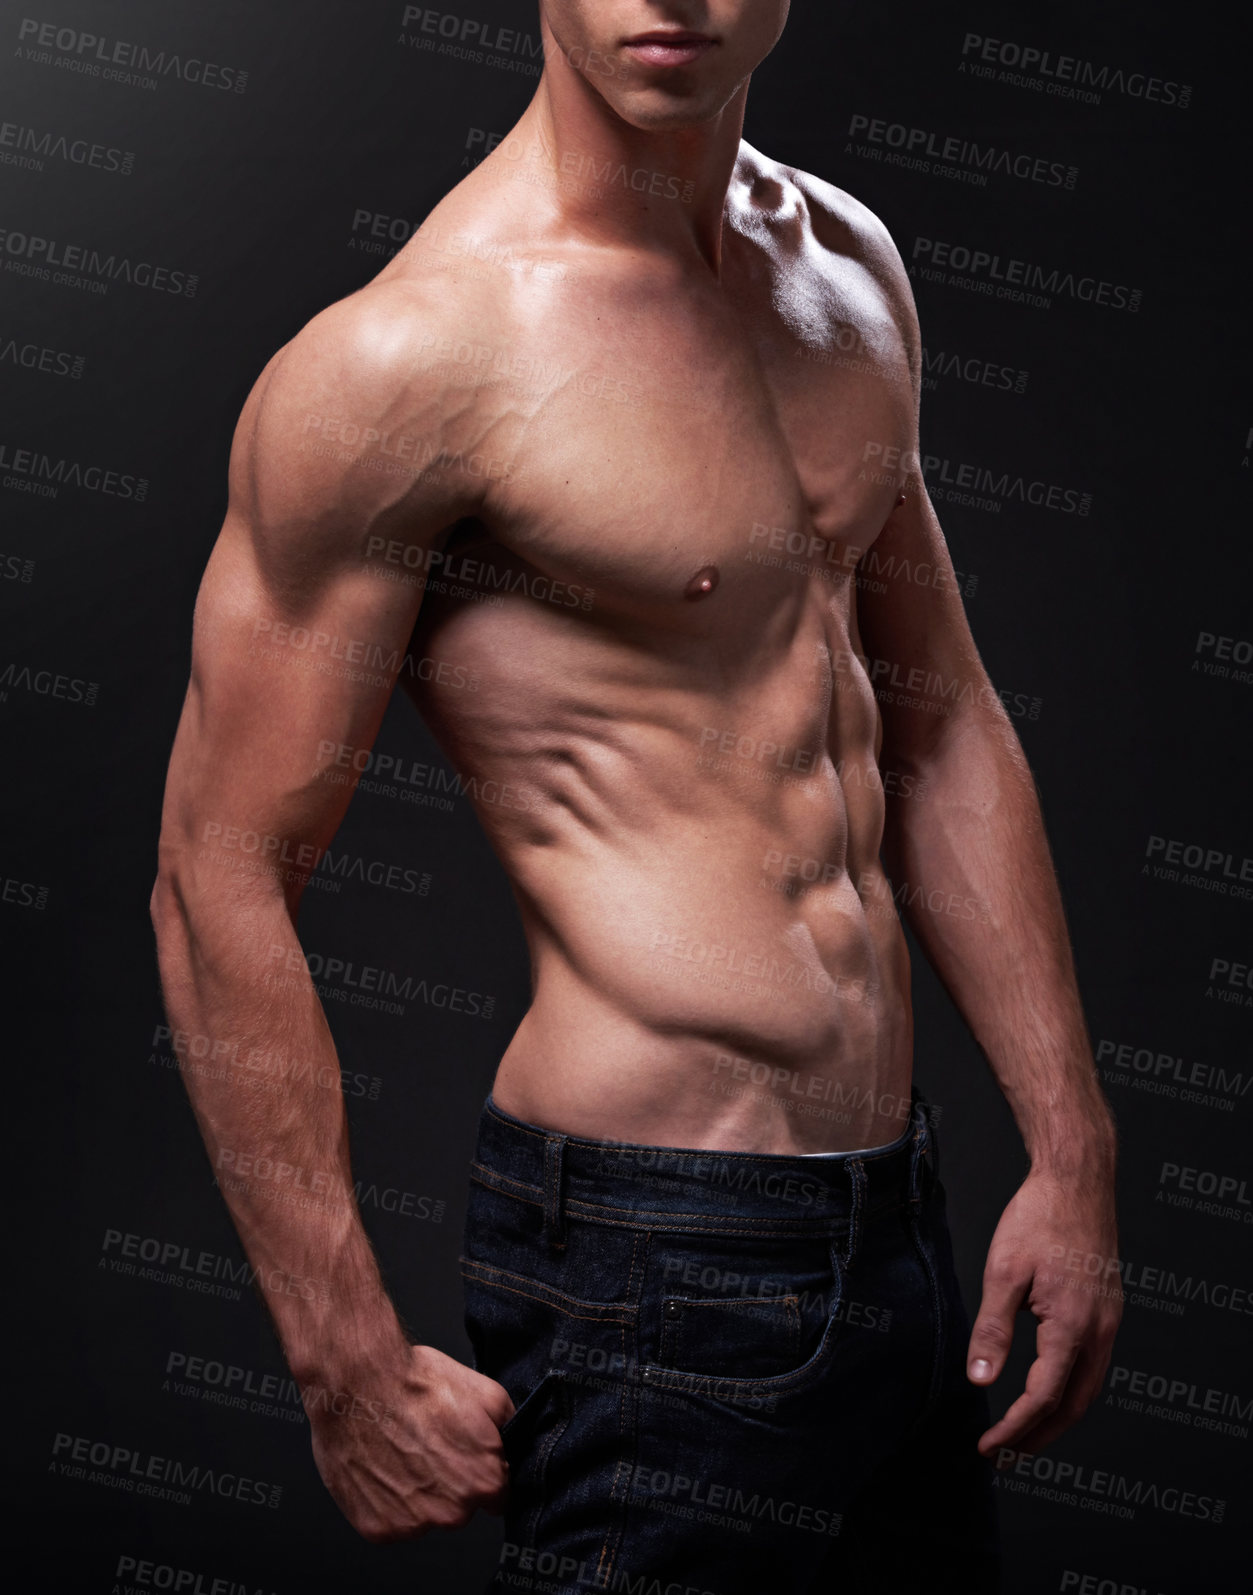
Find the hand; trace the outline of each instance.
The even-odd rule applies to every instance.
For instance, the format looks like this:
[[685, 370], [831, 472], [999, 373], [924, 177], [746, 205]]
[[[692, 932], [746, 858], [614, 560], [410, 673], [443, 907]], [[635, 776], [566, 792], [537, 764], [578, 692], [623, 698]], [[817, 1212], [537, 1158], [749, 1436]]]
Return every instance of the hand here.
[[375, 1368], [351, 1395], [311, 1384], [301, 1390], [312, 1423], [314, 1460], [328, 1490], [354, 1528], [372, 1544], [415, 1539], [434, 1528], [455, 1528], [466, 1524], [478, 1507], [497, 1515], [503, 1511], [509, 1482], [499, 1429], [513, 1415], [514, 1405], [503, 1386], [429, 1346], [413, 1345], [402, 1349], [396, 1366], [386, 1370]]
[[1099, 1390], [1109, 1364], [1123, 1303], [1111, 1179], [1096, 1175], [1071, 1180], [1032, 1171], [1006, 1207], [992, 1239], [984, 1273], [981, 1307], [973, 1327], [967, 1359], [968, 1378], [978, 1385], [991, 1385], [1001, 1373], [1013, 1340], [1015, 1315], [1025, 1301], [1038, 1321], [1035, 1359], [1028, 1372], [1024, 1392], [980, 1439], [977, 1447], [985, 1457], [1001, 1446], [1037, 1452], [1078, 1420]]

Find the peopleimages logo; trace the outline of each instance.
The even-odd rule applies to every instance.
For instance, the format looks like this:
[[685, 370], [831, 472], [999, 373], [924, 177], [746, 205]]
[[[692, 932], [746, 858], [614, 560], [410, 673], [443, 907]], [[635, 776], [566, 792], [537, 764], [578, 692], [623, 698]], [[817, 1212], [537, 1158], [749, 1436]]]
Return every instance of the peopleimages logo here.
[[1151, 1094], [1164, 1095], [1177, 1100], [1214, 1106], [1224, 1111], [1233, 1111], [1238, 1099], [1247, 1095], [1253, 1084], [1253, 1071], [1247, 1072], [1242, 1068], [1228, 1070], [1225, 1066], [1186, 1061], [1185, 1057], [1143, 1046], [1101, 1038], [1096, 1045], [1095, 1058], [1098, 1065], [1109, 1061], [1102, 1073], [1106, 1080], [1119, 1079]]
[[113, 282], [125, 282], [137, 287], [188, 298], [195, 297], [199, 279], [197, 275], [112, 252], [106, 253], [87, 245], [69, 244], [16, 230], [0, 228], [0, 248], [3, 252], [5, 269], [22, 275], [103, 294]]
[[1134, 313], [1141, 309], [1142, 290], [1054, 266], [1047, 267], [979, 248], [916, 236], [913, 243], [911, 272], [929, 280], [944, 280], [944, 271], [968, 274], [980, 285], [980, 290], [1007, 299], [1041, 303], [1047, 309], [1052, 295]]
[[51, 64], [84, 75], [129, 86], [155, 89], [160, 79], [175, 79], [204, 88], [244, 93], [248, 79], [247, 71], [206, 61], [202, 57], [155, 50], [146, 44], [116, 40], [52, 22], [26, 17], [19, 22], [17, 58], [40, 64]]
[[1122, 67], [1098, 66], [1084, 59], [1028, 45], [967, 33], [964, 38], [959, 69], [1069, 98], [1099, 104], [1102, 90], [1185, 109], [1191, 101], [1192, 86], [1134, 71], [1127, 73]]
[[988, 495], [993, 502], [1015, 501], [1082, 517], [1089, 515], [1093, 500], [1091, 492], [1040, 480], [1031, 480], [1005, 470], [997, 470], [978, 464], [953, 460], [938, 455], [926, 454], [922, 460], [922, 472], [930, 489], [938, 485], [950, 486]]
[[542, 57], [542, 44], [539, 39], [516, 28], [510, 28], [415, 4], [406, 4], [402, 16], [402, 27], [412, 27], [418, 32], [494, 51], [506, 51], [534, 58]]
[[[281, 1501], [283, 1487], [205, 1466], [138, 1452], [128, 1447], [60, 1432], [55, 1437], [51, 1451], [61, 1476], [99, 1483], [143, 1495], [189, 1504], [192, 1490], [247, 1504], [277, 1508]], [[88, 1465], [95, 1471], [88, 1475]]]
[[1253, 1399], [1242, 1399], [1233, 1392], [1199, 1385], [1192, 1380], [1116, 1365], [1111, 1369], [1106, 1404], [1113, 1402], [1121, 1409], [1247, 1438], [1247, 1424], [1253, 1417]]
[[1015, 1476], [1045, 1487], [1031, 1493], [1123, 1518], [1132, 1518], [1140, 1505], [1218, 1525], [1224, 1520], [1226, 1500], [1141, 1478], [1131, 1478], [1109, 1470], [1003, 1447], [996, 1452], [997, 1484], [1013, 1484]]
[[235, 1580], [123, 1553], [119, 1558], [114, 1576], [119, 1582], [125, 1579], [127, 1592], [153, 1590], [174, 1592], [178, 1595], [264, 1595], [264, 1591]]
[[275, 976], [274, 966], [288, 973], [309, 974], [319, 995], [326, 997], [348, 992], [350, 1004], [402, 1013], [405, 1001], [420, 1001], [432, 1006], [487, 1019], [494, 1017], [495, 997], [438, 981], [432, 984], [424, 977], [409, 974], [402, 977], [392, 970], [350, 961], [280, 944], [270, 946], [264, 981], [273, 983]]
[[140, 503], [146, 499], [149, 479], [119, 472], [102, 466], [50, 456], [39, 451], [13, 447], [0, 440], [0, 479], [6, 489], [28, 492], [41, 497], [56, 497], [61, 487], [76, 487]]
[[1027, 370], [1007, 366], [982, 358], [944, 351], [931, 351], [924, 345], [922, 351], [923, 376], [922, 385], [924, 389], [937, 387], [940, 379], [948, 378], [979, 386], [1021, 394], [1026, 391], [1029, 375]]
[[398, 42], [409, 47], [433, 52], [448, 58], [515, 72], [534, 78], [540, 77], [543, 48], [541, 39], [520, 30], [414, 4], [404, 6]]
[[1077, 182], [1078, 168], [1066, 163], [957, 136], [856, 113], [849, 118], [848, 137], [863, 140], [872, 155], [878, 156], [881, 149], [899, 153], [897, 164], [924, 171], [952, 166], [974, 169], [966, 175], [970, 181], [986, 186], [987, 173], [1006, 176], [1042, 185], [1072, 190]]
[[65, 675], [48, 669], [34, 669], [29, 665], [10, 661], [0, 672], [0, 703], [7, 702], [10, 689], [19, 689], [39, 695], [92, 706], [96, 703], [99, 683]]
[[134, 152], [69, 136], [62, 132], [55, 133], [5, 121], [0, 123], [0, 160], [29, 169], [44, 170], [44, 159], [54, 159], [108, 173], [132, 175], [134, 163]]
[[109, 1228], [104, 1234], [98, 1268], [114, 1274], [185, 1289], [191, 1292], [233, 1300], [241, 1300], [240, 1285], [255, 1285], [274, 1294], [297, 1297], [307, 1301], [330, 1301], [330, 1287], [327, 1281], [292, 1274], [276, 1267], [259, 1266], [202, 1249], [193, 1257], [191, 1248], [181, 1243]]
[[33, 371], [80, 380], [86, 367], [86, 356], [28, 341], [20, 343], [16, 338], [0, 333], [0, 360]]

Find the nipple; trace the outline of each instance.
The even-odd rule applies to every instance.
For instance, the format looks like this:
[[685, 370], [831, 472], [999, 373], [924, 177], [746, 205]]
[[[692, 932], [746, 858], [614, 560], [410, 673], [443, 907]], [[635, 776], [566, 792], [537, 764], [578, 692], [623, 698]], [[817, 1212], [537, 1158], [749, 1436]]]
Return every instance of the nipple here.
[[706, 596], [713, 592], [719, 582], [719, 572], [716, 565], [709, 564], [700, 568], [687, 584], [684, 591], [684, 597], [688, 600], [697, 600]]
[[896, 500], [896, 506], [899, 507], [905, 503], [907, 499], [907, 494], [901, 491]]

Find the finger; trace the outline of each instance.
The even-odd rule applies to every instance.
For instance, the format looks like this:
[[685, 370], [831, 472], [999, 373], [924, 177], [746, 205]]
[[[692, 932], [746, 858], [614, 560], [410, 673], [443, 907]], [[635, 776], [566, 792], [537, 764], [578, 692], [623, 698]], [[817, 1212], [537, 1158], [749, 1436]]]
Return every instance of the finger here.
[[1077, 1376], [1073, 1374], [1063, 1393], [1058, 1406], [1013, 1441], [1014, 1448], [1020, 1451], [1035, 1454], [1044, 1449], [1073, 1425], [1082, 1416], [1091, 1399], [1077, 1387]]
[[483, 1511], [493, 1516], [503, 1516], [508, 1507], [510, 1491], [510, 1484], [508, 1463], [504, 1462], [504, 1481], [500, 1488], [480, 1499], [477, 1503]]
[[968, 1377], [977, 1385], [991, 1384], [1000, 1375], [1012, 1344], [1015, 1318], [1031, 1282], [1031, 1271], [1020, 1272], [990, 1262], [984, 1276], [981, 1304], [972, 1329], [966, 1361]]
[[1037, 1356], [1029, 1368], [1023, 1393], [1010, 1407], [1001, 1419], [980, 1438], [978, 1449], [984, 1456], [1001, 1447], [1020, 1448], [1023, 1436], [1061, 1405], [1080, 1347], [1079, 1337], [1070, 1326], [1055, 1320], [1040, 1321], [1037, 1333]]
[[515, 1415], [516, 1409], [515, 1405], [505, 1388], [491, 1381], [488, 1388], [482, 1391], [481, 1396], [483, 1408], [497, 1429], [501, 1429]]
[[1102, 1387], [1112, 1354], [1113, 1334], [1099, 1334], [1081, 1344], [1069, 1380], [1057, 1409], [1024, 1435], [1018, 1443], [1020, 1449], [1031, 1452], [1040, 1450], [1057, 1438], [1082, 1417]]

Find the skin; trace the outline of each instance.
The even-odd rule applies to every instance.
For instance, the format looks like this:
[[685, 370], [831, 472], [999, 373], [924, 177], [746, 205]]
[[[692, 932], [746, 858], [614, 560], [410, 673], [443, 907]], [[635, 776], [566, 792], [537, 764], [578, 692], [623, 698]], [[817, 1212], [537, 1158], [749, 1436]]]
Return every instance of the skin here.
[[[353, 1200], [346, 1122], [334, 1046], [295, 933], [304, 884], [338, 826], [399, 678], [461, 776], [514, 887], [532, 959], [534, 999], [502, 1059], [493, 1094], [508, 1112], [571, 1133], [661, 1144], [771, 1152], [851, 1149], [896, 1138], [908, 1113], [913, 1037], [903, 912], [982, 1048], [1015, 1115], [1031, 1164], [992, 1237], [967, 1367], [988, 1384], [1003, 1370], [1020, 1307], [1036, 1316], [1036, 1355], [1021, 1393], [979, 1445], [1036, 1451], [1079, 1417], [1101, 1385], [1122, 1305], [1118, 1287], [1092, 1290], [1093, 1259], [1115, 1259], [1114, 1133], [1095, 1073], [1036, 791], [1013, 727], [981, 665], [917, 461], [920, 339], [906, 273], [884, 227], [848, 194], [753, 151], [740, 137], [749, 73], [778, 39], [788, 8], [776, 0], [550, 0], [542, 8], [547, 67], [514, 132], [454, 189], [370, 285], [319, 314], [268, 363], [242, 411], [231, 455], [229, 508], [196, 602], [191, 680], [169, 767], [152, 910], [167, 1009], [207, 1147], [299, 1382], [359, 1399], [310, 1404], [315, 1459], [330, 1492], [366, 1539], [407, 1539], [503, 1506], [508, 1481], [498, 1431], [514, 1408], [500, 1384], [407, 1337], [388, 1298]], [[682, 26], [717, 40], [688, 66], [655, 66], [625, 40]], [[248, 1156], [316, 1175], [317, 1203], [293, 1206]], [[275, 1067], [203, 1070], [187, 1038], [202, 1035]], [[823, 1115], [791, 1111], [834, 1090], [841, 1105]], [[742, 1083], [752, 1065], [773, 1069], [774, 1090]], [[873, 691], [887, 668], [908, 690]]]

